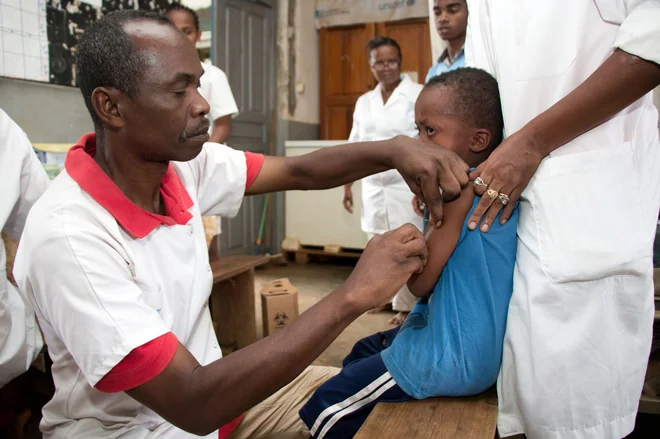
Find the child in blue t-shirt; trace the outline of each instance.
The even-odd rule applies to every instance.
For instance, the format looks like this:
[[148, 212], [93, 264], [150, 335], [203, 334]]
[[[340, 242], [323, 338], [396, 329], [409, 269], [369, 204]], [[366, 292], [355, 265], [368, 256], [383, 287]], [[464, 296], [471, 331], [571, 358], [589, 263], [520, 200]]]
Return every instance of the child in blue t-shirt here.
[[[434, 230], [428, 240], [429, 260], [422, 273], [413, 276], [408, 283], [409, 291], [421, 298], [401, 327], [368, 337], [358, 342], [345, 360], [342, 371], [319, 388], [299, 413], [315, 438], [349, 438], [354, 436], [378, 401], [394, 402], [438, 396], [465, 396], [483, 392], [495, 384], [500, 367], [507, 312], [512, 290], [516, 245], [517, 208], [504, 226], [496, 220], [488, 233], [467, 230], [467, 219], [480, 199], [474, 195], [473, 184], [485, 184], [479, 180], [466, 186], [458, 199], [444, 204], [444, 219], [440, 228]], [[491, 75], [479, 69], [462, 68], [432, 78], [420, 94], [415, 107], [415, 116], [422, 141], [429, 143], [429, 147], [442, 147], [455, 151], [472, 169], [484, 161], [502, 140], [503, 122], [497, 82]], [[496, 203], [507, 199], [493, 192]]]

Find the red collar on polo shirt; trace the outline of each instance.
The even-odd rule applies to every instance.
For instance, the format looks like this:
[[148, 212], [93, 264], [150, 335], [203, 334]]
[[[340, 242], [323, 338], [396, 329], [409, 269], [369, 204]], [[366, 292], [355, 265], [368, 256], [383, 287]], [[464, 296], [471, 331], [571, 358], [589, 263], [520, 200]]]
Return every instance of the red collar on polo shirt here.
[[81, 188], [110, 213], [125, 230], [137, 238], [144, 238], [161, 224], [168, 225], [186, 225], [193, 215], [188, 210], [194, 204], [171, 164], [168, 168], [161, 182], [160, 192], [164, 203], [166, 215], [160, 215], [149, 212], [139, 207], [127, 198], [118, 187], [93, 159], [96, 152], [96, 133], [89, 133], [82, 136], [76, 145], [69, 150], [65, 159], [65, 168], [67, 172], [78, 184]]

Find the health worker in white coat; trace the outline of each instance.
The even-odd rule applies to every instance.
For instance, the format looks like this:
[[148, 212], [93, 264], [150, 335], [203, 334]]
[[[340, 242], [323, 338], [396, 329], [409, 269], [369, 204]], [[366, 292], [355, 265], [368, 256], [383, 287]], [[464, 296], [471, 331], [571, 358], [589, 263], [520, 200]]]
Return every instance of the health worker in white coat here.
[[[19, 239], [24, 227], [28, 211], [46, 189], [49, 183], [49, 179], [43, 167], [37, 158], [25, 133], [4, 111], [0, 109], [0, 195], [0, 229], [13, 239]], [[19, 293], [6, 277], [6, 253], [3, 240], [0, 241], [0, 388], [27, 370], [42, 348], [43, 343], [34, 312], [29, 304], [25, 303]]]
[[[401, 49], [395, 40], [385, 37], [377, 37], [368, 42], [371, 70], [378, 83], [374, 89], [361, 96], [356, 103], [349, 142], [362, 142], [388, 139], [400, 135], [414, 137], [418, 134], [414, 118], [414, 105], [423, 86], [412, 81], [408, 75], [402, 75], [400, 70], [402, 58]], [[368, 234], [369, 238], [397, 228], [406, 223], [412, 223], [421, 230], [423, 221], [412, 209], [413, 194], [400, 174], [394, 169], [362, 179], [362, 209], [361, 226], [363, 231]], [[404, 285], [392, 302], [393, 309], [399, 313], [389, 321], [394, 324], [401, 324], [417, 300]], [[343, 202], [345, 209], [353, 213], [352, 183], [345, 186]]]
[[[500, 222], [508, 219], [515, 201], [520, 198], [517, 259], [498, 388], [499, 400], [498, 426], [501, 438], [524, 433], [529, 439], [622, 438], [633, 430], [651, 345], [653, 317], [652, 248], [660, 203], [660, 143], [658, 139], [658, 114], [650, 92], [660, 84], [660, 0], [471, 0], [466, 48], [467, 64], [489, 70], [499, 81], [507, 139], [471, 176], [480, 195], [489, 187], [501, 195], [483, 198], [468, 222], [471, 228], [487, 229], [506, 202]], [[477, 223], [487, 208], [482, 224]]]

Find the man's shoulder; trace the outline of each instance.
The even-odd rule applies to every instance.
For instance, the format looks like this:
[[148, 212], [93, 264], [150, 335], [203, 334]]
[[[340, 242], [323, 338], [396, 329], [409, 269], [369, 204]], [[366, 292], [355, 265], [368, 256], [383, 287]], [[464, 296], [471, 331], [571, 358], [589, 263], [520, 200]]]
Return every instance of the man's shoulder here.
[[64, 170], [59, 176], [55, 178], [48, 188], [30, 210], [23, 235], [38, 240], [47, 237], [55, 238], [59, 236], [65, 236], [82, 232], [108, 220], [112, 216], [85, 192], [80, 187]]

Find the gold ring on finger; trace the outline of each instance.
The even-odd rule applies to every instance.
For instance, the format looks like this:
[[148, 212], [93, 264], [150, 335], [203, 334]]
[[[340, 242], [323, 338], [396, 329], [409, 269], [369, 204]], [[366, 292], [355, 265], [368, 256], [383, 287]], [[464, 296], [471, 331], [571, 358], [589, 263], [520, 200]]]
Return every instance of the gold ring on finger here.
[[486, 193], [488, 197], [492, 200], [497, 199], [499, 192], [491, 188], [489, 188]]
[[509, 201], [509, 196], [503, 193], [499, 193], [498, 197], [502, 205], [506, 205]]
[[474, 184], [478, 186], [487, 186], [485, 182], [483, 181], [481, 177], [477, 177], [474, 181]]

